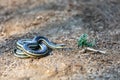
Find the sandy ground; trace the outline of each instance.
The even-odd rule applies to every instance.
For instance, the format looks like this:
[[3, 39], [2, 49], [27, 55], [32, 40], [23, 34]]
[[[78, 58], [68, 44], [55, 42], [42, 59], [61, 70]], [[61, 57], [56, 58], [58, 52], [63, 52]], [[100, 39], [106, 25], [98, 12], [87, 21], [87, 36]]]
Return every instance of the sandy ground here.
[[[0, 80], [120, 80], [120, 0], [0, 0]], [[19, 59], [13, 55], [13, 51], [16, 46], [16, 41], [20, 39], [27, 38], [32, 38], [36, 35], [40, 35], [45, 36], [54, 42], [59, 43], [64, 43], [68, 49], [58, 50], [53, 50], [50, 55], [36, 59], [28, 58], [30, 59]], [[91, 39], [93, 36], [97, 41], [95, 49], [103, 50], [108, 52], [106, 54], [102, 54], [90, 52], [82, 53], [80, 48], [77, 47], [77, 40], [82, 33], [87, 33]]]

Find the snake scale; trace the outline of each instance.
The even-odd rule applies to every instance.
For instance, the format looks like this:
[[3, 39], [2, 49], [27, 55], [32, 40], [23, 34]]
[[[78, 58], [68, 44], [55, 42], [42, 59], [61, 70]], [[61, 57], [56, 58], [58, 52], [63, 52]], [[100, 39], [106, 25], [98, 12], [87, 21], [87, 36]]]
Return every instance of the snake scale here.
[[23, 58], [38, 57], [48, 54], [50, 48], [51, 49], [59, 49], [64, 48], [65, 44], [56, 44], [52, 42], [47, 38], [42, 36], [37, 36], [32, 39], [22, 39], [17, 41], [16, 43], [17, 47], [14, 51], [14, 54], [16, 57]]

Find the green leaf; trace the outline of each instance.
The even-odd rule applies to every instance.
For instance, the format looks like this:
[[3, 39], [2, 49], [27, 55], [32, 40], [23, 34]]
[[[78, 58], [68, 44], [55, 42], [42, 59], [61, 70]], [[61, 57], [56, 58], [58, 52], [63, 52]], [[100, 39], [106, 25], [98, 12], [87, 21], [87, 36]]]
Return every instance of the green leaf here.
[[78, 47], [91, 47], [95, 46], [95, 39], [90, 42], [87, 41], [87, 39], [88, 35], [86, 34], [82, 34], [78, 40], [77, 43], [78, 43]]

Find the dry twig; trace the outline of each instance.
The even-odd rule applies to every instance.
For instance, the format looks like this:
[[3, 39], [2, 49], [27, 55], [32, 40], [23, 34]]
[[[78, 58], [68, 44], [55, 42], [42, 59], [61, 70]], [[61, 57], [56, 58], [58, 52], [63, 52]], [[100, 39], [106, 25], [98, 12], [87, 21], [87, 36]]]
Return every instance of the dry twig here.
[[105, 54], [107, 52], [105, 51], [98, 50], [88, 47], [87, 46], [84, 50], [84, 52], [88, 51], [92, 51], [92, 52]]

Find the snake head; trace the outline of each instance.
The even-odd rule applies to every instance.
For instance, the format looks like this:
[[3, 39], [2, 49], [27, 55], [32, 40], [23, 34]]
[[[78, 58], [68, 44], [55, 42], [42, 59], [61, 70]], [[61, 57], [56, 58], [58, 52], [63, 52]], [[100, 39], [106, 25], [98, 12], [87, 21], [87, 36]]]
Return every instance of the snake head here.
[[67, 45], [64, 44], [57, 44], [64, 47], [65, 46]]
[[58, 47], [56, 48], [65, 48], [66, 45], [64, 44], [57, 44]]

